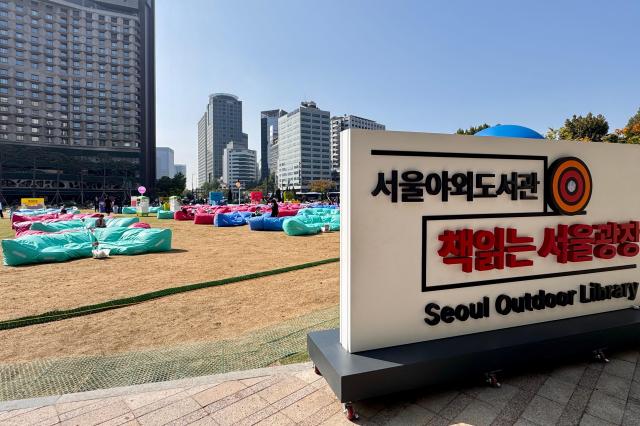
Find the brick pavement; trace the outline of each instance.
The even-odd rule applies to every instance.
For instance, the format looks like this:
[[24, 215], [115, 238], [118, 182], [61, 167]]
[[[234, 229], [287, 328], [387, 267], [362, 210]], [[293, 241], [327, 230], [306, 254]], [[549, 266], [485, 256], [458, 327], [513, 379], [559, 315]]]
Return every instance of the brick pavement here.
[[[348, 424], [334, 395], [322, 378], [314, 374], [311, 365], [306, 363], [150, 384], [0, 403], [0, 425], [99, 425], [187, 425], [290, 425], [327, 425]], [[477, 425], [640, 425], [640, 371], [637, 367], [639, 352], [631, 351], [614, 355], [608, 364], [580, 363], [561, 366], [552, 370], [532, 372], [504, 378], [501, 388], [497, 389], [474, 383], [458, 388], [415, 391], [358, 402], [355, 406], [360, 415], [359, 424], [420, 425], [446, 425], [459, 423]]]

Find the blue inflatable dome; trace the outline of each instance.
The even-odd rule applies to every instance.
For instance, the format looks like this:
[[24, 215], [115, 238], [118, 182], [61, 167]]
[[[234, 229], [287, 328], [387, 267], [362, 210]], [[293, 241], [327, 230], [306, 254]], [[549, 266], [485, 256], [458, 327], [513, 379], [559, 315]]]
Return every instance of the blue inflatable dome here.
[[529, 128], [523, 126], [515, 125], [499, 125], [492, 127], [488, 128], [476, 133], [474, 136], [483, 136], [506, 137], [524, 138], [541, 139], [545, 139], [542, 135], [535, 131]]

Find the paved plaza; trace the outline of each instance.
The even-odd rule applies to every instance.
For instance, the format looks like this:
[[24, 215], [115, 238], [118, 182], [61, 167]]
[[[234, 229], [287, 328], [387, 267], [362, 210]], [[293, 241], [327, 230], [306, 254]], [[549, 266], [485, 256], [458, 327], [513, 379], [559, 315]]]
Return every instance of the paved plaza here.
[[[0, 424], [5, 425], [121, 425], [153, 425], [170, 424], [219, 425], [288, 424], [319, 425], [349, 424], [342, 413], [341, 406], [324, 380], [315, 374], [310, 363], [305, 363], [187, 379], [0, 403]], [[462, 424], [481, 425], [640, 425], [640, 371], [637, 367], [639, 352], [631, 351], [613, 355], [609, 364], [583, 363], [566, 365], [553, 369], [505, 377], [499, 389], [472, 383], [458, 388], [416, 391], [359, 402], [355, 406], [360, 415], [359, 424], [436, 425]]]

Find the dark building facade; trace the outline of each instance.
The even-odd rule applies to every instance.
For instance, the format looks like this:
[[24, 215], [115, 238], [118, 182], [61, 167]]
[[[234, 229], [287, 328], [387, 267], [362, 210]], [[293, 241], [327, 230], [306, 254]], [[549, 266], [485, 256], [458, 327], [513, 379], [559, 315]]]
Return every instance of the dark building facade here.
[[286, 114], [286, 111], [279, 109], [274, 110], [261, 111], [261, 158], [260, 162], [261, 168], [260, 179], [263, 180], [271, 174], [276, 172], [276, 170], [271, 170], [269, 164], [269, 145], [274, 143], [278, 136], [278, 118]]
[[22, 197], [45, 197], [49, 203], [71, 200], [85, 201], [96, 196], [111, 195], [121, 198], [128, 197], [139, 184], [152, 188], [155, 181], [155, 97], [154, 46], [154, 0], [0, 0], [0, 195], [10, 202]]

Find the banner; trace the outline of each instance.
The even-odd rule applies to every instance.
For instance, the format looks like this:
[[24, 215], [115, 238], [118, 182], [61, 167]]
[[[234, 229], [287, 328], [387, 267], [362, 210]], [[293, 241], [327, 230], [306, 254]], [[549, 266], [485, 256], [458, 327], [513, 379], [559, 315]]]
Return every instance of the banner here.
[[24, 209], [41, 209], [45, 208], [45, 199], [43, 198], [21, 198], [21, 208]]

